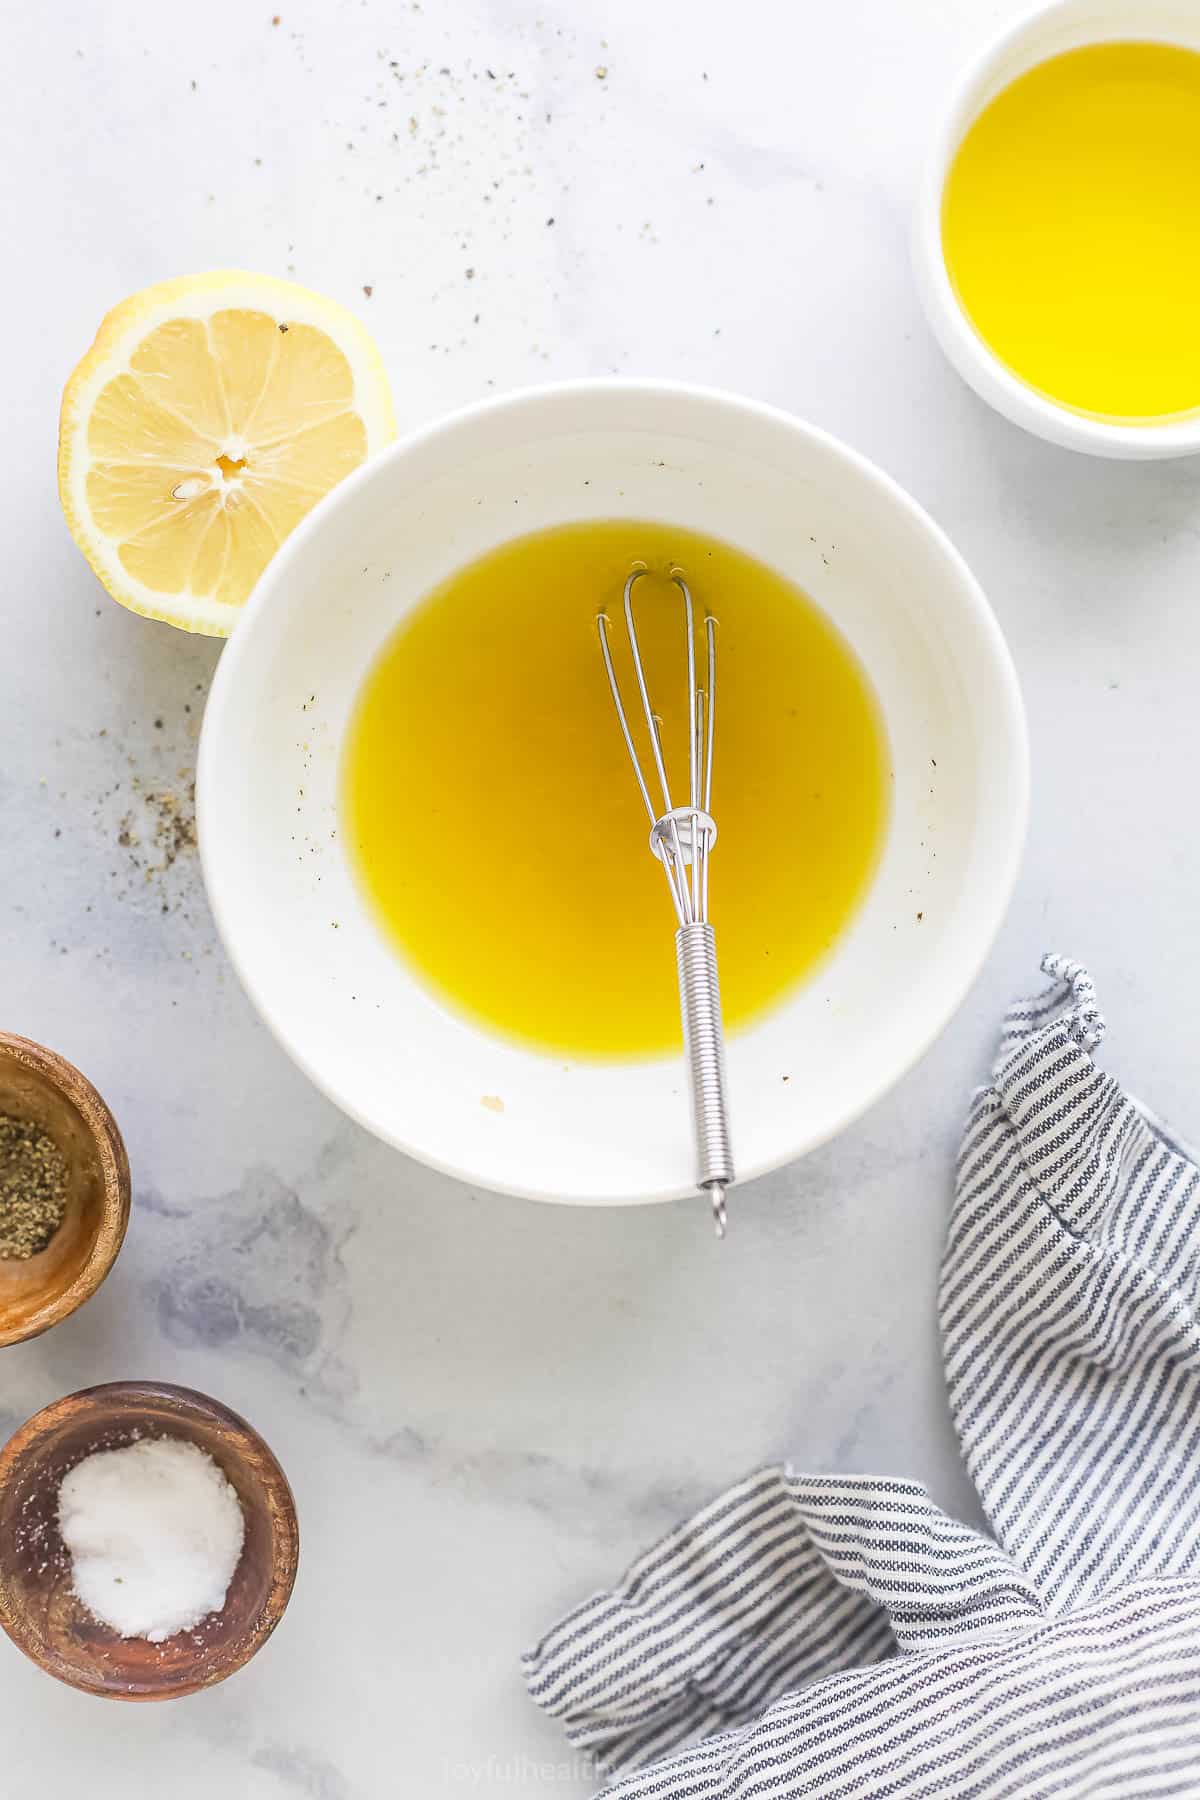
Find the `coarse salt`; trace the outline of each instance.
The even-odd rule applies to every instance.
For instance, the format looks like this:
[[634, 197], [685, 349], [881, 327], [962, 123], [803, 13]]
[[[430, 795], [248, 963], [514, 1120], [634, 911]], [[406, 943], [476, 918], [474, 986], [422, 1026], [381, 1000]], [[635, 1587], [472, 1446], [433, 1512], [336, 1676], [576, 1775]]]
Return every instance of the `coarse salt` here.
[[58, 1520], [62, 1539], [71, 1556], [74, 1592], [90, 1612], [122, 1637], [161, 1642], [222, 1608], [243, 1547], [244, 1520], [237, 1494], [211, 1456], [189, 1441], [161, 1436], [90, 1454], [67, 1473], [58, 1490]]

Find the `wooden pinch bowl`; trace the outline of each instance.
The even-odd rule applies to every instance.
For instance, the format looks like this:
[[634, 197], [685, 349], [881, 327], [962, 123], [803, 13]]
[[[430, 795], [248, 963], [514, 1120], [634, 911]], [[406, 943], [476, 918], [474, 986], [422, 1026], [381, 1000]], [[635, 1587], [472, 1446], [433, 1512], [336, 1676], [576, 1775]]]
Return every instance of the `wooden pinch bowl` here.
[[66, 1158], [70, 1175], [65, 1219], [45, 1249], [26, 1260], [0, 1259], [0, 1347], [36, 1336], [62, 1320], [92, 1296], [112, 1267], [124, 1238], [130, 1212], [130, 1173], [123, 1141], [110, 1110], [82, 1073], [58, 1054], [15, 1034], [0, 1032], [0, 1112], [31, 1120], [48, 1133]]
[[[177, 1697], [221, 1681], [247, 1663], [277, 1626], [290, 1598], [298, 1563], [298, 1527], [293, 1497], [283, 1471], [265, 1442], [244, 1420], [216, 1400], [184, 1387], [128, 1380], [89, 1388], [55, 1401], [28, 1420], [0, 1451], [0, 1623], [14, 1643], [44, 1670], [72, 1686], [110, 1699], [151, 1700]], [[120, 1636], [92, 1616], [73, 1593], [70, 1561], [57, 1524], [58, 1490], [65, 1474], [91, 1452], [162, 1436], [186, 1439], [211, 1455], [238, 1494], [245, 1522], [244, 1547], [221, 1610], [162, 1643]]]

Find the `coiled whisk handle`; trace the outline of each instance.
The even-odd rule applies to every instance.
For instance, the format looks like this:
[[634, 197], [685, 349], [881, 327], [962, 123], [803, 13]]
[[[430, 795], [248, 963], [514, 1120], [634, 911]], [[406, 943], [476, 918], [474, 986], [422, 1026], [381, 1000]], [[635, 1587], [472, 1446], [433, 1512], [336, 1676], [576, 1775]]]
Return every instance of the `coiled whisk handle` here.
[[710, 1196], [718, 1236], [725, 1235], [725, 1192], [735, 1179], [728, 1115], [723, 1031], [714, 932], [710, 923], [696, 922], [682, 925], [675, 934], [682, 1024], [697, 1156], [697, 1185]]

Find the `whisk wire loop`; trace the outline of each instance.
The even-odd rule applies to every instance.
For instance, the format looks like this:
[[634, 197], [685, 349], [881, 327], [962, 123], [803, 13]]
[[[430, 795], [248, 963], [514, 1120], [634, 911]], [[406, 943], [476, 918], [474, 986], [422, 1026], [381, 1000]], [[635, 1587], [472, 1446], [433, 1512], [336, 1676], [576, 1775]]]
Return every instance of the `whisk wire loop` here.
[[627, 637], [653, 768], [662, 797], [662, 809], [656, 808], [623, 699], [612, 653], [609, 616], [600, 612], [597, 623], [606, 674], [631, 765], [651, 826], [650, 847], [663, 865], [680, 925], [708, 920], [708, 859], [717, 834], [709, 809], [712, 780], [715, 662], [715, 619], [706, 616], [707, 688], [698, 687], [693, 599], [681, 571], [671, 571], [671, 578], [682, 595], [686, 638], [689, 775], [687, 806], [674, 807], [663, 747], [661, 723], [652, 705], [633, 604], [633, 588], [646, 569], [637, 565], [626, 580], [623, 601]]

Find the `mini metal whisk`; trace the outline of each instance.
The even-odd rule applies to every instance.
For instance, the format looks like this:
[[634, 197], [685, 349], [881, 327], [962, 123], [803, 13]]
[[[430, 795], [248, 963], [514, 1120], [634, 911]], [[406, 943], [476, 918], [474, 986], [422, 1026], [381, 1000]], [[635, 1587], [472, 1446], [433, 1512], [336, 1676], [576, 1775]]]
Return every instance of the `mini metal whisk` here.
[[724, 1043], [714, 933], [708, 917], [709, 861], [718, 833], [711, 811], [715, 712], [716, 618], [706, 614], [707, 686], [698, 688], [694, 614], [691, 592], [680, 570], [669, 571], [682, 596], [686, 630], [689, 748], [689, 801], [685, 806], [673, 805], [664, 757], [659, 719], [652, 708], [635, 622], [632, 597], [634, 586], [647, 569], [639, 564], [630, 574], [624, 586], [624, 616], [635, 676], [662, 803], [661, 810], [655, 806], [638, 755], [612, 657], [607, 613], [598, 614], [598, 631], [606, 672], [622, 733], [651, 826], [649, 847], [663, 866], [678, 921], [676, 948], [681, 1013], [697, 1158], [697, 1186], [709, 1194], [718, 1236], [724, 1236], [726, 1224], [725, 1196], [734, 1176], [727, 1108]]

